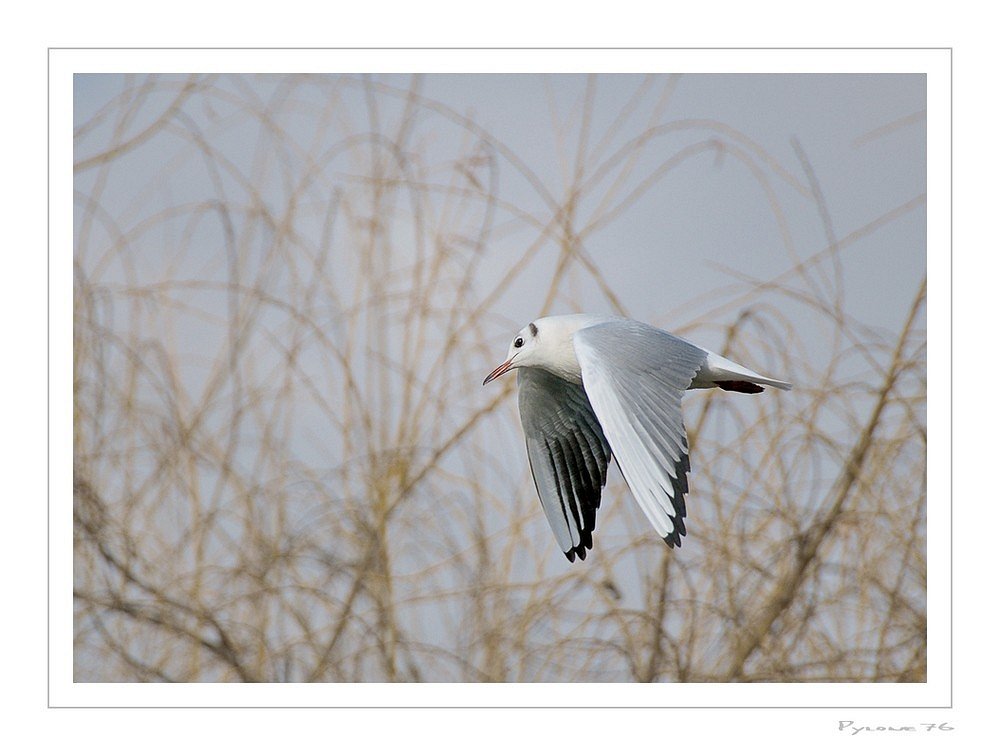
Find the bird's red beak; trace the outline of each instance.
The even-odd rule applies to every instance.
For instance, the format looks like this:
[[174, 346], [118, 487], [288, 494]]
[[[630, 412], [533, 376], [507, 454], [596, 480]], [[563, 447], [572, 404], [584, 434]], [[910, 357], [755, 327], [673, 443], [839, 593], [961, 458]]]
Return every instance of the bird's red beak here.
[[499, 366], [486, 377], [483, 383], [484, 386], [506, 372], [511, 369], [512, 358]]

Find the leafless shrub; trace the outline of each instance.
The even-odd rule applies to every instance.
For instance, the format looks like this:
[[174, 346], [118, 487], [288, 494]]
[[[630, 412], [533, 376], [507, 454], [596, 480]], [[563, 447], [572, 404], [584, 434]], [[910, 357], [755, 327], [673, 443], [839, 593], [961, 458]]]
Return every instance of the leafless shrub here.
[[[663, 119], [676, 78], [642, 80], [617, 122], [566, 147], [568, 180], [556, 191], [475, 120], [423, 95], [419, 77], [402, 89], [362, 77], [130, 77], [93, 118], [78, 125], [74, 330], [75, 679], [127, 681], [813, 681], [926, 679], [925, 286], [916, 291], [899, 333], [877, 331], [846, 312], [840, 259], [849, 245], [923, 203], [921, 197], [815, 252], [794, 262], [783, 276], [762, 282], [738, 277], [698, 313], [698, 328], [721, 331], [727, 354], [797, 382], [793, 394], [766, 393], [749, 402], [700, 391], [686, 403], [695, 466], [690, 506], [696, 531], [680, 551], [667, 550], [644, 523], [620, 479], [612, 478], [600, 513], [599, 546], [584, 565], [563, 564], [540, 513], [527, 470], [509, 382], [490, 391], [476, 389], [517, 324], [501, 313], [519, 285], [544, 275], [536, 313], [572, 306], [587, 286], [604, 299], [585, 308], [624, 310], [587, 241], [693, 156], [713, 152], [736, 159], [758, 178], [780, 227], [786, 222], [775, 184], [806, 197], [830, 229], [826, 206], [803, 150], [797, 166], [785, 166], [726, 124]], [[581, 117], [586, 132], [598, 81], [586, 79]], [[680, 132], [692, 139], [664, 156], [659, 139]], [[639, 104], [653, 101], [648, 123], [635, 127]]]

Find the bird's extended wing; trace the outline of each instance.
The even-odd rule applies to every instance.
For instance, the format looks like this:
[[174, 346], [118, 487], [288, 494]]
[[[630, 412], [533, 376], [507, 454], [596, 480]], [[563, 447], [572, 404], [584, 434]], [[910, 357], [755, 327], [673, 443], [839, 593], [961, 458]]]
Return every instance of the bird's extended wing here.
[[688, 446], [681, 410], [681, 397], [707, 358], [705, 351], [666, 332], [635, 321], [617, 320], [581, 329], [574, 336], [574, 346], [580, 363], [585, 390], [610, 445], [620, 469], [638, 503], [660, 536], [671, 546], [679, 546], [686, 532], [683, 520], [686, 514], [684, 496], [687, 492]]
[[545, 514], [561, 549], [572, 563], [578, 555], [582, 560], [593, 544], [592, 536], [611, 451], [585, 392], [581, 386], [562, 379], [545, 370], [533, 368], [521, 368], [518, 372], [518, 404], [533, 478]]

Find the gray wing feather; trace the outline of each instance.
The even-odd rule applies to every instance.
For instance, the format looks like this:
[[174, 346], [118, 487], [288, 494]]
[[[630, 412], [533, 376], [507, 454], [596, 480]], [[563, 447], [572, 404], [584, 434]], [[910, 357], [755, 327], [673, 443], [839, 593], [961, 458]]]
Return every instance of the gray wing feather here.
[[562, 550], [572, 563], [578, 555], [582, 560], [593, 543], [592, 537], [611, 450], [583, 387], [569, 382], [542, 369], [522, 368], [518, 370], [518, 403], [532, 475], [544, 512]]
[[661, 537], [671, 546], [680, 546], [680, 537], [686, 534], [683, 519], [686, 515], [684, 496], [688, 491], [687, 474], [690, 470], [687, 439], [681, 409], [681, 398], [699, 369], [705, 364], [707, 352], [669, 333], [635, 321], [616, 320], [582, 329], [574, 335], [574, 345], [580, 363], [585, 390], [610, 444], [620, 469], [638, 503]]

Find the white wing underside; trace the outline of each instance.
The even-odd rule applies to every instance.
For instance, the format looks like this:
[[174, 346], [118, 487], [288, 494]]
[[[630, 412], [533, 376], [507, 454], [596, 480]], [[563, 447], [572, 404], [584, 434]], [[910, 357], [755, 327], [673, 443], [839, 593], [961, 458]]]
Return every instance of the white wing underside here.
[[622, 474], [639, 505], [660, 536], [671, 545], [680, 545], [680, 536], [684, 534], [684, 495], [687, 491], [686, 474], [689, 470], [687, 439], [681, 411], [681, 398], [699, 370], [706, 366], [707, 352], [671, 334], [635, 321], [621, 320], [601, 324], [578, 330], [573, 338], [587, 396], [608, 440]]

